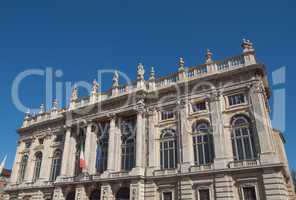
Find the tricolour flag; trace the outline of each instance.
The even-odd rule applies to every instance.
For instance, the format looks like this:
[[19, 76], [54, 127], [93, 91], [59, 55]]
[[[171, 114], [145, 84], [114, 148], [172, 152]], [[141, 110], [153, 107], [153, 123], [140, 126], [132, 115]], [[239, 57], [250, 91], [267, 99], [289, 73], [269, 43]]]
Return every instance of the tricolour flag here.
[[83, 143], [82, 145], [81, 143], [80, 156], [79, 165], [81, 169], [84, 169], [86, 166], [85, 158], [84, 153]]

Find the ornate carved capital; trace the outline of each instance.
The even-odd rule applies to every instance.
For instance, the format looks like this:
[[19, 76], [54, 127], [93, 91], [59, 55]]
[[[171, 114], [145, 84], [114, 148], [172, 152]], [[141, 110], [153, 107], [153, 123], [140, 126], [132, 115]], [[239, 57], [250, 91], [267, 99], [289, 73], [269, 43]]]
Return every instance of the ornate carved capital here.
[[220, 101], [221, 92], [217, 91], [212, 93], [209, 95], [209, 100], [214, 102], [215, 101]]
[[116, 119], [117, 116], [116, 113], [113, 113], [111, 112], [106, 114], [107, 118], [112, 119]]
[[187, 103], [188, 105], [188, 100], [186, 99], [181, 99], [176, 102], [176, 106], [181, 109], [186, 108]]
[[158, 109], [154, 106], [151, 106], [147, 108], [146, 111], [147, 115], [149, 116], [153, 116], [157, 110]]
[[261, 81], [254, 83], [251, 87], [251, 91], [254, 93], [260, 93], [265, 94], [265, 90], [262, 82]]

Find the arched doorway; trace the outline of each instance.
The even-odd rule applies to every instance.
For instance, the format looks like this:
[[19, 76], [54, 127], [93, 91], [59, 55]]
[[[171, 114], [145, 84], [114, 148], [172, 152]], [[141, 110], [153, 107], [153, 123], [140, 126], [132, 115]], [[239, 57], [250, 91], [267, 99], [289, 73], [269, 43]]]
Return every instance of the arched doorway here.
[[130, 198], [130, 189], [127, 187], [122, 187], [124, 188], [120, 188], [116, 195], [116, 200], [129, 200]]
[[96, 189], [92, 191], [89, 197], [89, 200], [100, 200], [100, 195], [101, 197], [100, 190], [98, 189]]
[[73, 191], [69, 193], [68, 194], [66, 198], [66, 200], [75, 200], [75, 191]]

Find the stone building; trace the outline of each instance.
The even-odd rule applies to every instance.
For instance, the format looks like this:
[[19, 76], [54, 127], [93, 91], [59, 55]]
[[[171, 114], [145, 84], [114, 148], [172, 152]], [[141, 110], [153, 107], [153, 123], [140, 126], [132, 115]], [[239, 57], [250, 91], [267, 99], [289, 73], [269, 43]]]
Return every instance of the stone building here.
[[112, 88], [104, 93], [98, 91], [99, 86], [95, 80], [89, 97], [79, 98], [77, 87], [73, 89], [69, 108], [59, 109], [55, 100], [51, 109], [47, 111], [41, 105], [40, 113], [32, 116], [28, 113], [25, 117], [22, 127], [18, 129], [19, 135], [16, 156], [12, 171], [11, 181], [5, 192], [9, 194], [6, 199], [85, 200], [112, 200], [116, 199], [149, 200], [215, 200], [290, 200], [295, 199], [285, 151], [283, 134], [272, 128], [269, 113], [268, 99], [270, 94], [265, 67], [256, 61], [252, 43], [245, 39], [242, 44], [243, 51], [241, 55], [228, 58], [221, 61], [213, 61], [211, 51], [207, 50], [204, 64], [191, 67], [185, 66], [184, 59], [180, 59], [177, 72], [165, 77], [156, 78], [153, 67], [146, 81], [144, 66], [139, 64], [137, 70], [137, 80], [127, 85], [120, 85], [120, 72], [114, 71]]
[[3, 169], [1, 174], [0, 175], [0, 199], [4, 199], [5, 196], [4, 189], [9, 181], [10, 175], [11, 175], [11, 171], [7, 169]]

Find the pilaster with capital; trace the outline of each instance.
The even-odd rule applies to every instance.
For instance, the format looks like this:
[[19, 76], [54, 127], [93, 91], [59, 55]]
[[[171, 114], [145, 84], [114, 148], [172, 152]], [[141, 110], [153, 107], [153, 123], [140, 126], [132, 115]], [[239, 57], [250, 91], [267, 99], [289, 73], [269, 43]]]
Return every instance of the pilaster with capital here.
[[49, 181], [50, 178], [51, 168], [53, 154], [55, 149], [52, 145], [54, 141], [54, 137], [51, 135], [45, 136], [43, 145], [44, 147], [43, 158], [44, 158], [41, 165], [40, 178], [40, 179], [45, 181]]
[[130, 199], [133, 200], [144, 200], [144, 184], [140, 181], [133, 183], [130, 184]]
[[114, 197], [111, 185], [106, 183], [103, 183], [102, 187], [101, 185], [101, 199], [104, 200], [114, 200]]
[[61, 171], [61, 176], [66, 177], [68, 174], [68, 170], [70, 158], [70, 154], [71, 138], [71, 127], [67, 126], [66, 125], [65, 130], [66, 128], [65, 133], [64, 146], [63, 151]]
[[85, 187], [82, 185], [78, 185], [76, 186], [75, 195], [75, 200], [88, 200], [88, 197], [86, 193]]
[[186, 99], [181, 99], [177, 104], [178, 112], [178, 125], [180, 132], [181, 139], [182, 143], [181, 142], [182, 147], [181, 150], [183, 160], [182, 163], [182, 171], [190, 169], [189, 168], [189, 166], [194, 165], [193, 146], [192, 139], [192, 135], [190, 134], [190, 130], [188, 130], [188, 118], [187, 120], [188, 114], [188, 100]]
[[231, 142], [231, 133], [229, 128], [224, 128], [224, 123], [222, 111], [222, 107], [221, 103], [223, 98], [219, 92], [218, 91], [213, 93], [209, 99], [209, 106], [212, 123], [212, 130], [214, 147], [215, 151], [215, 155], [214, 164], [216, 169], [225, 168], [229, 162], [233, 159], [232, 147]]
[[25, 143], [20, 141], [19, 141], [17, 145], [17, 149], [15, 158], [13, 166], [12, 171], [10, 182], [12, 184], [13, 184], [17, 183], [18, 179], [18, 174], [21, 160], [23, 155], [22, 153], [25, 148]]
[[[145, 140], [146, 136], [145, 131], [145, 116], [144, 104], [143, 99], [142, 99], [138, 101], [137, 106], [137, 114], [136, 133], [136, 168], [139, 169], [143, 169], [145, 165]], [[144, 172], [143, 170], [142, 172]]]
[[252, 111], [253, 117], [255, 120], [256, 128], [260, 146], [260, 159], [262, 163], [268, 162], [269, 163], [272, 161], [276, 162], [279, 161], [275, 159], [274, 154], [275, 153], [274, 146], [275, 145], [272, 138], [272, 128], [270, 118], [268, 113], [268, 109], [266, 106], [264, 92], [264, 88], [261, 82], [261, 81], [251, 86], [250, 91], [250, 97], [252, 104]]
[[95, 174], [96, 170], [95, 168], [96, 152], [96, 135], [94, 131], [92, 129], [93, 124], [92, 122], [88, 122], [86, 130], [85, 148], [85, 152], [86, 166], [85, 172], [89, 173], [90, 174]]
[[149, 149], [148, 156], [148, 163], [149, 163], [148, 167], [153, 169], [154, 168], [160, 169], [159, 164], [159, 163], [157, 158], [159, 153], [158, 153], [159, 151], [157, 149], [157, 137], [158, 127], [156, 126], [157, 122], [157, 111], [155, 107], [152, 107], [148, 109], [148, 149]]
[[62, 188], [60, 187], [55, 187], [53, 194], [53, 200], [64, 200], [65, 198], [63, 194]]
[[75, 132], [71, 132], [70, 137], [70, 146], [68, 165], [68, 169], [67, 176], [74, 176], [75, 172], [76, 156], [76, 146], [77, 142], [76, 139], [77, 133]]
[[108, 143], [108, 154], [107, 169], [108, 171], [113, 172], [119, 170], [118, 168], [119, 162], [118, 164], [119, 155], [117, 155], [120, 148], [120, 142], [121, 144], [120, 135], [118, 129], [116, 125], [117, 117], [115, 114], [111, 114], [109, 115], [110, 121], [109, 140]]
[[35, 154], [35, 146], [36, 148], [38, 144], [38, 140], [35, 138], [33, 138], [32, 141], [29, 152], [29, 158], [26, 171], [25, 176], [25, 177], [24, 181], [27, 182], [32, 182], [33, 180], [35, 164], [35, 159], [36, 161]]

